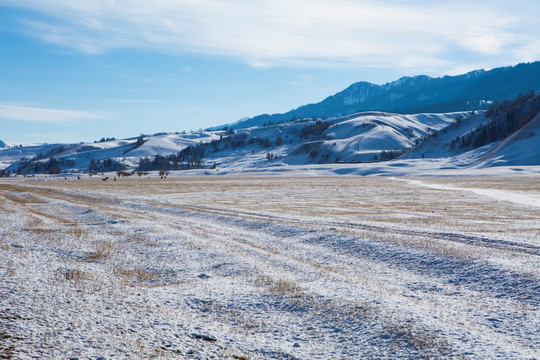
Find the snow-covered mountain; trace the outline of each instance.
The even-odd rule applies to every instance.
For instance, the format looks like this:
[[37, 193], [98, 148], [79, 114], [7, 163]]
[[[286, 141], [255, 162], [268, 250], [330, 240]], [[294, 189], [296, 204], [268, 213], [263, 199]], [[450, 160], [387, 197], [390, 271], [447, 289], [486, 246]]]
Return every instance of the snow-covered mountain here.
[[[227, 125], [237, 129], [272, 123], [277, 123], [294, 119], [315, 117], [319, 118], [340, 116], [357, 112], [374, 110], [390, 112], [411, 114], [425, 112], [433, 112], [437, 113], [485, 109], [492, 103], [512, 99], [531, 90], [540, 91], [540, 62], [534, 62], [510, 67], [498, 68], [487, 71], [483, 70], [477, 70], [461, 75], [435, 78], [423, 75], [411, 77], [403, 77], [398, 80], [382, 85], [378, 85], [366, 82], [358, 82], [353, 84], [346, 89], [317, 103], [305, 105], [281, 114], [265, 114], [241, 120], [233, 124]], [[225, 127], [221, 126], [214, 129]]]
[[349, 115], [322, 119], [310, 118], [250, 128], [174, 133], [163, 133], [120, 140], [103, 139], [99, 142], [90, 143], [11, 146], [0, 150], [0, 170], [4, 173], [32, 174], [41, 173], [86, 172], [90, 173], [115, 171], [142, 172], [153, 170], [168, 170], [205, 169], [223, 173], [320, 164], [349, 164], [386, 162], [394, 160], [395, 166], [424, 166], [420, 161], [444, 160], [439, 167], [457, 168], [540, 165], [540, 96], [530, 92], [511, 101], [505, 101], [484, 111], [468, 111], [445, 113], [424, 113], [411, 115], [382, 112], [361, 112]]

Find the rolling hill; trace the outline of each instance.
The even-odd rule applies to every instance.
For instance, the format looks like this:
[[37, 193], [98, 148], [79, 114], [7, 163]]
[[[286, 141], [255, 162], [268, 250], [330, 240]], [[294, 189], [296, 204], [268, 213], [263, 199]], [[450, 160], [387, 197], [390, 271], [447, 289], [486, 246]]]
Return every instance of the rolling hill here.
[[[344, 165], [384, 163], [394, 167], [402, 167], [412, 174], [418, 169], [423, 169], [430, 161], [432, 170], [447, 168], [484, 168], [500, 166], [540, 166], [540, 96], [531, 91], [512, 100], [507, 100], [491, 106], [488, 110], [439, 113], [400, 114], [378, 111], [368, 111], [327, 118], [309, 118], [238, 129], [161, 133], [119, 140], [111, 139], [91, 143], [30, 145], [26, 146], [10, 146], [0, 149], [0, 175], [19, 174], [101, 173], [114, 171], [128, 173], [157, 170], [174, 171], [196, 169], [211, 170], [217, 173], [244, 172], [265, 169], [282, 169], [322, 164], [330, 165], [337, 174]], [[387, 169], [374, 164], [367, 173], [386, 173]]]

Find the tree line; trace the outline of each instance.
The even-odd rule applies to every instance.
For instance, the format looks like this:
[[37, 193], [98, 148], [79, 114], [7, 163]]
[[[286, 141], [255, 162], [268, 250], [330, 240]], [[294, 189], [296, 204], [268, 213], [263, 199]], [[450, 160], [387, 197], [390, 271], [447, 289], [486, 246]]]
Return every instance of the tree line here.
[[535, 95], [534, 91], [531, 90], [524, 95], [520, 95], [512, 101], [508, 100], [498, 104], [492, 104], [485, 114], [489, 122], [477, 128], [465, 135], [456, 138], [450, 143], [451, 148], [459, 147], [460, 148], [478, 148], [491, 143], [502, 140], [506, 138], [529, 123], [540, 111], [540, 95]]

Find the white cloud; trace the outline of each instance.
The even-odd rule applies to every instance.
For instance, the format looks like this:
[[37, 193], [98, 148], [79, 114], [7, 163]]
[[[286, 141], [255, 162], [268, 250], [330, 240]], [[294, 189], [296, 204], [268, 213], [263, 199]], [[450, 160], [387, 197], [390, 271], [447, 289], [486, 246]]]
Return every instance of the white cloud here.
[[309, 74], [294, 74], [292, 78], [289, 80], [289, 84], [295, 86], [304, 86], [312, 84], [313, 80], [313, 76]]
[[14, 105], [8, 104], [0, 104], [0, 118], [4, 119], [22, 121], [27, 121], [42, 122], [58, 124], [66, 123], [83, 120], [104, 118], [100, 115], [86, 112], [67, 110], [54, 109]]
[[510, 2], [498, 0], [462, 1], [435, 1], [305, 0], [161, 0], [157, 1], [117, 0], [74, 1], [70, 0], [0, 0], [0, 5], [31, 9], [47, 16], [28, 15], [24, 22], [24, 31], [46, 42], [88, 53], [100, 53], [119, 48], [148, 48], [169, 53], [182, 53], [186, 52], [224, 56], [239, 59], [255, 67], [282, 66], [338, 66], [343, 64], [360, 66], [440, 69], [461, 66], [455, 52], [465, 52], [470, 56], [484, 57], [484, 62], [499, 62], [520, 61], [520, 55], [534, 53], [530, 44], [540, 41], [540, 22], [536, 22], [536, 14], [540, 13], [540, 1], [526, 0]]

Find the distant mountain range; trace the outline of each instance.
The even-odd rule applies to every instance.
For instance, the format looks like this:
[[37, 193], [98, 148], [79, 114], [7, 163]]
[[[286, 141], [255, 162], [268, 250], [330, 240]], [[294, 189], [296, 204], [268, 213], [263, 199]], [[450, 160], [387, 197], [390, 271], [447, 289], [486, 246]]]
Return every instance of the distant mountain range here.
[[488, 71], [482, 70], [473, 71], [463, 75], [435, 78], [423, 75], [411, 77], [403, 77], [398, 80], [382, 85], [378, 85], [367, 82], [358, 82], [353, 84], [346, 89], [317, 103], [305, 105], [281, 114], [265, 114], [241, 120], [235, 123], [216, 127], [211, 129], [221, 129], [226, 126], [238, 129], [288, 121], [303, 118], [324, 118], [340, 116], [365, 111], [380, 111], [405, 114], [426, 113], [442, 113], [485, 109], [492, 103], [516, 98], [520, 94], [524, 94], [530, 90], [537, 92], [540, 90], [540, 62], [519, 64], [512, 67], [497, 68]]

